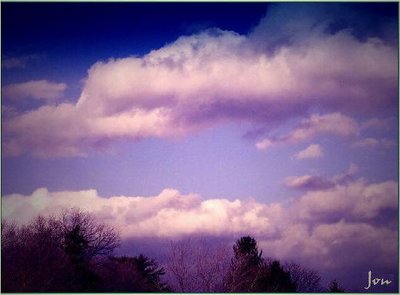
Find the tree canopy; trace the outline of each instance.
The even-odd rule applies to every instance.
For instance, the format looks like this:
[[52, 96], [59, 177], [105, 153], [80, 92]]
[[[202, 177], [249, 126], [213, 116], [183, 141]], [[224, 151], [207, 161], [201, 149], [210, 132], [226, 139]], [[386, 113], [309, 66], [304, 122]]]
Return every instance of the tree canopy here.
[[114, 251], [119, 246], [120, 240], [118, 232], [111, 227], [96, 220], [91, 214], [75, 209], [64, 211], [59, 215], [47, 217], [39, 216], [27, 225], [21, 226], [2, 220], [1, 236], [2, 240], [1, 248], [2, 254], [1, 266], [2, 292], [183, 292], [270, 292], [274, 293], [285, 292], [345, 292], [335, 279], [325, 290], [320, 284], [320, 278], [316, 272], [294, 263], [282, 265], [279, 260], [263, 257], [263, 253], [258, 247], [257, 242], [253, 237], [243, 236], [234, 243], [230, 256], [228, 248], [213, 247], [195, 242], [171, 243], [171, 250], [163, 267], [154, 259], [141, 254], [136, 256], [115, 256]]
[[[168, 287], [160, 281], [165, 272], [155, 261], [145, 256], [118, 258], [111, 256], [119, 244], [119, 235], [114, 229], [105, 224], [97, 222], [93, 216], [85, 212], [75, 209], [62, 212], [58, 217], [47, 217], [39, 216], [26, 226], [19, 226], [2, 220], [2, 243], [1, 247], [2, 255], [2, 291], [7, 292], [86, 292], [119, 291], [139, 292], [144, 291], [168, 291]], [[114, 271], [106, 271], [107, 268]]]

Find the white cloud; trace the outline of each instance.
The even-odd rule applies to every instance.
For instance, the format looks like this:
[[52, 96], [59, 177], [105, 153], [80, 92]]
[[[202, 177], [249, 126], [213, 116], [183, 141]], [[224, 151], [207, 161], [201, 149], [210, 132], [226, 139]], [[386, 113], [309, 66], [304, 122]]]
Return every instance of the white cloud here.
[[329, 113], [331, 114], [320, 115], [316, 114], [312, 115], [308, 118], [301, 121], [300, 126], [292, 131], [285, 139], [285, 141], [290, 143], [294, 142], [295, 143], [300, 142], [321, 134], [331, 134], [341, 136], [353, 136], [358, 134], [359, 130], [358, 124], [355, 120], [348, 116], [344, 115], [340, 113]]
[[[265, 138], [257, 143], [256, 146], [259, 150], [266, 143], [268, 147], [276, 145], [295, 144], [309, 140], [320, 135], [330, 135], [346, 137], [358, 135], [360, 131], [359, 124], [352, 118], [337, 112], [320, 115], [321, 114], [313, 114], [307, 118], [301, 120], [298, 125], [293, 128], [288, 134], [280, 137], [272, 138]], [[322, 156], [321, 148], [317, 145], [313, 144], [311, 148], [317, 156], [319, 148]]]
[[[331, 180], [328, 186], [308, 190], [302, 196], [280, 203], [265, 204], [252, 200], [203, 199], [198, 195], [193, 193], [184, 195], [173, 189], [166, 189], [156, 196], [115, 196], [108, 198], [100, 197], [96, 190], [51, 192], [43, 188], [37, 190], [30, 195], [13, 194], [2, 197], [2, 216], [20, 223], [25, 223], [38, 214], [57, 214], [63, 208], [79, 207], [84, 210], [91, 212], [101, 220], [108, 223], [119, 230], [123, 239], [147, 237], [170, 238], [182, 237], [188, 235], [206, 235], [237, 238], [245, 234], [256, 237], [266, 256], [276, 257], [285, 260], [294, 260], [318, 269], [337, 270], [341, 267], [348, 269], [365, 264], [361, 261], [368, 261], [368, 267], [392, 267], [394, 262], [392, 256], [397, 252], [397, 207], [398, 203], [397, 182], [391, 181], [376, 183], [368, 183], [360, 179], [344, 182]], [[291, 184], [300, 185], [310, 181], [312, 176], [293, 178]]]
[[[303, 118], [317, 104], [319, 108], [327, 110], [325, 115], [315, 114], [301, 121], [300, 126], [280, 141], [288, 143], [307, 140], [319, 134], [354, 135], [358, 130], [357, 122], [340, 112], [344, 110], [349, 113], [373, 115], [378, 106], [391, 105], [397, 96], [397, 50], [377, 39], [358, 40], [346, 31], [328, 35], [310, 33], [308, 42], [283, 46], [273, 54], [258, 49], [254, 38], [232, 32], [215, 29], [190, 36], [180, 37], [174, 42], [140, 57], [130, 57], [97, 62], [90, 68], [81, 94], [76, 104], [70, 106], [70, 110], [59, 118], [42, 119], [40, 124], [35, 120], [27, 120], [45, 112], [61, 114], [66, 104], [33, 110], [16, 118], [8, 118], [5, 122], [5, 130], [10, 129], [6, 144], [13, 155], [28, 151], [33, 154], [66, 155], [82, 155], [99, 146], [99, 142], [111, 143], [123, 137], [133, 138], [178, 136], [215, 125], [221, 122], [243, 120], [258, 124], [277, 127], [290, 118]], [[51, 83], [43, 80], [4, 86], [5, 97], [15, 98], [28, 96], [50, 100], [61, 97], [66, 85]], [[46, 141], [41, 135], [43, 126], [64, 125], [67, 131], [46, 127]], [[84, 127], [79, 131], [75, 124], [65, 125], [64, 121], [81, 123]], [[258, 144], [258, 148], [265, 149], [269, 144], [265, 140]], [[31, 141], [36, 135], [43, 140]], [[31, 133], [27, 134], [25, 129], [30, 129]], [[16, 124], [19, 128], [10, 128]]]
[[9, 155], [17, 155], [23, 152], [27, 147], [31, 147], [33, 155], [41, 157], [84, 156], [88, 153], [88, 149], [92, 147], [100, 148], [106, 146], [110, 141], [122, 138], [133, 138], [179, 136], [188, 131], [184, 126], [174, 125], [168, 111], [164, 109], [138, 110], [107, 116], [93, 117], [78, 109], [73, 105], [66, 102], [55, 107], [51, 106], [44, 106], [32, 112], [27, 112], [18, 116], [13, 116], [9, 121], [5, 122], [5, 133], [13, 134], [13, 137], [4, 143], [5, 153]]
[[272, 146], [273, 144], [273, 142], [272, 141], [268, 139], [265, 139], [256, 143], [256, 148], [260, 150], [266, 150]]
[[310, 268], [319, 270], [332, 276], [332, 271], [336, 276], [342, 272], [358, 273], [362, 271], [373, 269], [396, 269], [396, 263], [392, 258], [397, 251], [397, 230], [360, 222], [349, 222], [342, 219], [336, 222], [330, 223], [322, 223], [312, 226], [302, 223], [292, 223], [282, 230], [280, 238], [275, 240], [267, 239], [259, 242], [261, 248], [271, 256], [286, 260], [292, 260], [305, 265]]
[[369, 219], [377, 217], [382, 210], [388, 209], [397, 210], [397, 184], [394, 180], [375, 184], [368, 184], [361, 180], [357, 180], [346, 184], [338, 184], [333, 188], [308, 192], [296, 201], [294, 207], [300, 219], [315, 219], [339, 216], [344, 217], [350, 217], [360, 219]]
[[193, 194], [183, 195], [172, 189], [166, 189], [157, 196], [149, 197], [127, 196], [116, 196], [109, 198], [101, 198], [95, 190], [72, 192], [48, 192], [46, 188], [36, 190], [30, 197], [16, 194], [3, 197], [2, 217], [11, 218], [21, 223], [26, 222], [38, 214], [55, 214], [63, 208], [78, 207], [93, 213], [103, 220], [110, 223], [120, 230], [123, 238], [138, 237], [173, 237], [190, 234], [228, 235], [233, 234], [237, 235], [248, 232], [266, 235], [275, 233], [275, 220], [281, 216], [282, 206], [278, 204], [264, 205], [251, 200], [247, 201], [219, 199], [203, 200], [197, 195]]
[[11, 84], [7, 85], [3, 87], [3, 96], [5, 100], [18, 100], [27, 98], [42, 99], [51, 101], [62, 97], [64, 92], [67, 87], [65, 83], [58, 83], [50, 82], [46, 80], [33, 80], [27, 82]]
[[319, 158], [323, 156], [323, 152], [321, 146], [317, 144], [312, 144], [305, 148], [305, 149], [298, 152], [295, 156], [296, 159], [300, 160], [302, 159]]

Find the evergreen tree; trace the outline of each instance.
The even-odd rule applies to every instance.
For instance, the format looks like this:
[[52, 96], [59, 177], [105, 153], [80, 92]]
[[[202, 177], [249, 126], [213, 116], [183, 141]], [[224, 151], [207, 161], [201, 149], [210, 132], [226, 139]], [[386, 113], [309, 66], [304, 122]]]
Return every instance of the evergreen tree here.
[[171, 291], [167, 285], [161, 281], [161, 278], [165, 273], [164, 269], [158, 266], [158, 263], [154, 260], [142, 255], [134, 257], [123, 256], [121, 257], [110, 257], [108, 261], [104, 264], [101, 272], [104, 284], [103, 285], [103, 290], [110, 292], [167, 292]]
[[260, 269], [258, 276], [256, 280], [252, 292], [296, 292], [296, 284], [291, 280], [290, 273], [284, 270], [278, 260], [275, 260], [270, 263], [264, 262]]
[[338, 280], [334, 280], [329, 284], [328, 291], [328, 292], [335, 293], [343, 293], [345, 292], [343, 288], [341, 287], [337, 281]]
[[257, 243], [255, 239], [249, 236], [239, 238], [233, 247], [234, 255], [233, 260], [232, 258], [230, 269], [225, 282], [225, 290], [228, 292], [251, 292], [258, 274], [261, 261], [262, 252], [258, 251]]
[[248, 235], [238, 240], [233, 247], [234, 253], [234, 257], [232, 260], [230, 269], [225, 282], [225, 290], [228, 292], [292, 292], [296, 291], [296, 284], [292, 282], [289, 272], [285, 271], [281, 266], [279, 261], [275, 260], [270, 262], [262, 258], [262, 251], [259, 251], [256, 240]]

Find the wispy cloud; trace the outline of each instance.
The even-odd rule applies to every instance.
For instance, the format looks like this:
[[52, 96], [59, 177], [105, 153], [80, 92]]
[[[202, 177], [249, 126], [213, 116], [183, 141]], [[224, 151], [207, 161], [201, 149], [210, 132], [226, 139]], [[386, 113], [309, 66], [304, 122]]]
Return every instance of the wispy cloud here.
[[270, 147], [274, 145], [274, 144], [275, 143], [270, 140], [266, 138], [267, 139], [264, 139], [260, 141], [255, 144], [256, 148], [260, 150], [266, 150], [270, 148]]
[[351, 163], [348, 169], [345, 173], [329, 177], [318, 175], [312, 175], [308, 174], [299, 176], [292, 176], [286, 177], [284, 181], [284, 185], [288, 188], [296, 190], [307, 191], [322, 191], [330, 189], [338, 186], [342, 186], [354, 181], [355, 176], [359, 169], [358, 166], [353, 163]]
[[322, 157], [323, 156], [323, 152], [321, 146], [318, 144], [311, 144], [311, 145], [295, 154], [295, 158], [299, 160], [305, 159], [318, 158]]
[[376, 118], [372, 118], [372, 119], [366, 121], [361, 124], [361, 129], [390, 129], [396, 119], [394, 118], [380, 119]]
[[315, 114], [306, 119], [302, 120], [299, 126], [290, 133], [287, 137], [283, 138], [284, 142], [292, 143], [296, 143], [313, 138], [315, 136], [322, 134], [331, 134], [341, 136], [349, 136], [358, 134], [359, 130], [357, 122], [352, 118], [348, 116], [344, 115], [340, 113], [332, 113], [321, 115]]
[[290, 176], [292, 177], [287, 177], [284, 182], [285, 186], [292, 189], [297, 189], [309, 191], [310, 190], [323, 190], [331, 188], [333, 188], [335, 185], [334, 181], [331, 180], [320, 176], [312, 175], [304, 175], [300, 176], [296, 176], [298, 177]]
[[33, 80], [27, 82], [11, 84], [4, 86], [2, 90], [3, 96], [5, 100], [18, 100], [28, 98], [39, 99], [43, 99], [49, 101], [57, 99], [62, 97], [65, 90], [66, 90], [67, 86], [65, 83], [56, 83], [45, 80]]
[[353, 148], [372, 148], [370, 149], [377, 148], [388, 149], [396, 147], [396, 143], [392, 140], [384, 138], [379, 139], [368, 137], [355, 142], [350, 146]]
[[[355, 136], [359, 134], [359, 124], [352, 118], [337, 112], [333, 113], [325, 114], [322, 115], [318, 114], [314, 114], [307, 118], [301, 120], [299, 124], [295, 127], [286, 135], [273, 138], [265, 138], [255, 144], [258, 149], [265, 149], [275, 145], [295, 144], [309, 140], [310, 140], [320, 135], [350, 136]], [[313, 144], [310, 148], [309, 153], [322, 154], [321, 147]]]
[[2, 67], [3, 68], [7, 70], [10, 69], [22, 69], [26, 67], [29, 62], [39, 59], [41, 57], [38, 55], [23, 55], [25, 56], [13, 57], [7, 57], [7, 56], [3, 59], [1, 63]]

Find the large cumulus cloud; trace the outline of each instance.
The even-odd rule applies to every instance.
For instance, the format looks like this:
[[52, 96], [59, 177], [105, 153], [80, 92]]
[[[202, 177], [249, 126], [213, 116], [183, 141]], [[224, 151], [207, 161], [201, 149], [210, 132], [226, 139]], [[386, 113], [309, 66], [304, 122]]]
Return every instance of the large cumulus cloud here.
[[271, 39], [273, 21], [279, 13], [271, 11], [250, 34], [244, 35], [218, 29], [212, 29], [188, 36], [182, 36], [173, 42], [142, 56], [135, 56], [96, 62], [88, 71], [81, 94], [76, 103], [64, 103], [57, 105], [45, 106], [7, 118], [4, 123], [6, 135], [4, 145], [6, 154], [16, 155], [26, 152], [41, 156], [66, 156], [83, 155], [94, 148], [103, 147], [121, 138], [169, 137], [180, 136], [227, 121], [243, 120], [264, 127], [268, 131], [291, 119], [317, 118], [332, 114], [339, 116], [365, 116], [372, 119], [393, 110], [397, 95], [397, 51], [395, 46], [385, 38], [373, 35], [362, 38], [347, 28], [335, 31], [327, 30], [327, 26], [306, 26], [300, 31], [277, 31], [276, 35], [286, 36], [283, 41]]
[[50, 192], [44, 187], [33, 192], [30, 196], [15, 194], [3, 197], [3, 217], [10, 218], [22, 223], [27, 222], [38, 214], [55, 214], [64, 208], [76, 207], [92, 212], [101, 219], [111, 223], [121, 231], [121, 235], [125, 238], [144, 237], [176, 237], [191, 234], [228, 235], [237, 235], [248, 231], [264, 235], [273, 234], [276, 230], [274, 220], [278, 218], [282, 212], [282, 206], [278, 204], [263, 205], [251, 200], [247, 201], [220, 199], [203, 200], [196, 194], [183, 195], [174, 189], [165, 189], [159, 195], [150, 197], [132, 196], [115, 196], [107, 199], [99, 196], [95, 190], [72, 192]]

